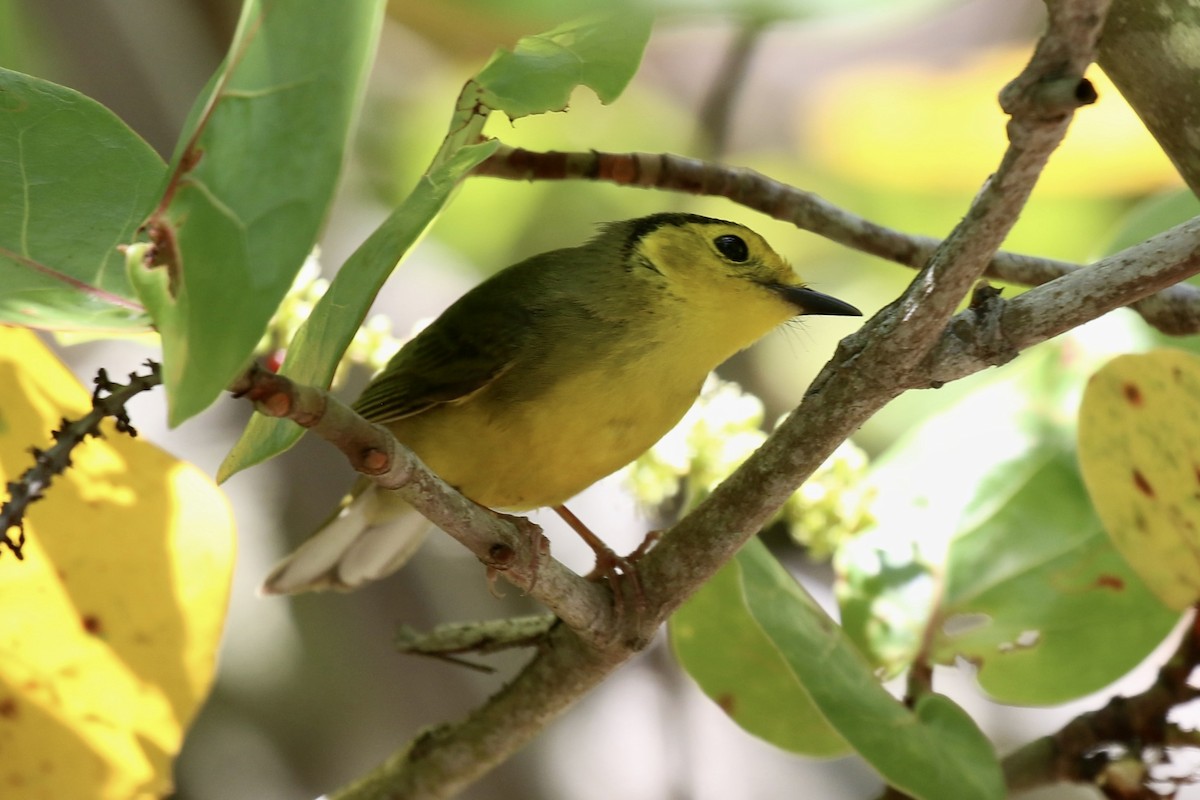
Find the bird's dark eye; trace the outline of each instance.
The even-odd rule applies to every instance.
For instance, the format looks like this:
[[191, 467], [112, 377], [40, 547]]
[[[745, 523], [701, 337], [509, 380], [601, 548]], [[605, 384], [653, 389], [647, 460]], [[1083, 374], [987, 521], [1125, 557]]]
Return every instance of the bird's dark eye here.
[[719, 252], [728, 259], [733, 262], [740, 263], [747, 261], [749, 254], [748, 248], [744, 240], [738, 236], [734, 235], [722, 235], [714, 238], [714, 244]]

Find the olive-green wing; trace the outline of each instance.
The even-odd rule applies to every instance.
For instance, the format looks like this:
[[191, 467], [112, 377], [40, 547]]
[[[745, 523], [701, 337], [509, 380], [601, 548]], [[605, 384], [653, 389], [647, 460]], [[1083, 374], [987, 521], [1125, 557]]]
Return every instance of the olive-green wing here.
[[403, 347], [380, 374], [373, 379], [352, 407], [371, 422], [384, 423], [417, 414], [435, 405], [460, 401], [481, 390], [509, 369], [519, 358], [529, 339], [529, 314], [518, 305], [468, 302], [455, 305]]

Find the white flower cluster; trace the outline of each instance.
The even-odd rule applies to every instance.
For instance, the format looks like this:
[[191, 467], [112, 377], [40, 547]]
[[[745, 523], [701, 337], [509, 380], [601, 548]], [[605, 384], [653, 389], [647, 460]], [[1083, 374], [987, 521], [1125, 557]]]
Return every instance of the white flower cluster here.
[[[682, 514], [699, 504], [719, 483], [745, 461], [767, 438], [762, 426], [764, 411], [761, 401], [735, 384], [710, 375], [697, 401], [675, 428], [626, 469], [625, 480], [641, 503], [656, 508], [674, 499]], [[794, 539], [808, 548], [814, 558], [827, 558], [839, 541], [864, 529], [870, 521], [868, 493], [860, 489], [868, 464], [866, 454], [850, 441], [844, 442], [802, 487], [787, 502], [776, 519], [787, 523]]]

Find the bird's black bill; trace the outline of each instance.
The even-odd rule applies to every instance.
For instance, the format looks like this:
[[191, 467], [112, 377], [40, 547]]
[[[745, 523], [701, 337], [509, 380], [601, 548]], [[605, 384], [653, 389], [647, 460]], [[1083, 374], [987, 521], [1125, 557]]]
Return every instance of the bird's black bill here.
[[808, 288], [782, 285], [777, 287], [787, 299], [801, 309], [801, 313], [811, 315], [862, 316], [862, 312], [854, 306], [833, 297]]

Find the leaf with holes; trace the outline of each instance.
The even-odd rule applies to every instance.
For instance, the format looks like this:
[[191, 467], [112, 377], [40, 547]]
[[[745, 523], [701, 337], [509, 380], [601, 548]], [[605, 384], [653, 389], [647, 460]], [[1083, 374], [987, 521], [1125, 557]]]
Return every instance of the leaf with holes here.
[[1089, 382], [1080, 408], [1079, 459], [1086, 485], [1104, 526], [1116, 547], [1165, 604], [1177, 610], [1185, 609], [1200, 599], [1200, 359], [1186, 352], [1165, 349], [1143, 354], [1117, 357], [1097, 372]]
[[503, 111], [511, 118], [565, 109], [572, 91], [576, 86], [585, 85], [593, 89], [602, 102], [609, 103], [619, 96], [636, 71], [650, 32], [652, 17], [645, 9], [626, 7], [618, 12], [584, 18], [564, 24], [544, 33], [521, 38], [512, 51], [499, 50], [475, 78], [482, 90], [482, 101], [491, 109]]

